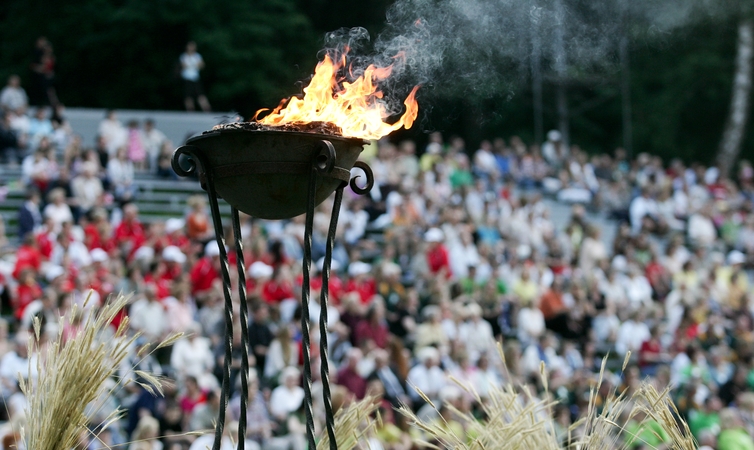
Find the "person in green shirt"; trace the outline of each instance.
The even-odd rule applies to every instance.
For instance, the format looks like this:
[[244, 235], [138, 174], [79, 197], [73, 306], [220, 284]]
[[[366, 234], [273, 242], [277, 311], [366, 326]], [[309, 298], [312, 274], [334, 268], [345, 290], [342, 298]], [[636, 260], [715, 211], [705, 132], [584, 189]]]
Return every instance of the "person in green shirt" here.
[[726, 408], [720, 411], [720, 422], [722, 430], [718, 437], [717, 450], [754, 450], [754, 441], [745, 428], [743, 422], [737, 410], [732, 408]]
[[641, 412], [637, 412], [631, 420], [626, 426], [624, 435], [626, 443], [626, 448], [635, 449], [644, 446], [648, 448], [659, 448], [662, 444], [670, 442], [670, 438], [665, 430], [656, 420], [648, 419], [645, 413]]
[[693, 410], [689, 415], [689, 427], [694, 437], [699, 439], [702, 432], [706, 430], [712, 431], [716, 435], [720, 429], [720, 420], [719, 413], [722, 408], [722, 402], [718, 396], [714, 395], [709, 395], [705, 401], [703, 409], [699, 410]]

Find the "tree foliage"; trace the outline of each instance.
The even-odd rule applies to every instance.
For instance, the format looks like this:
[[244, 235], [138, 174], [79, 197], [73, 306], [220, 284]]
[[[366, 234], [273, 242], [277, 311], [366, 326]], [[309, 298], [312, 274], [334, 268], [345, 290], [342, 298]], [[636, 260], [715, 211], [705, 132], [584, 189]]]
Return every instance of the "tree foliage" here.
[[[374, 34], [379, 32], [390, 1], [354, 2], [343, 0], [256, 0], [248, 2], [215, 2], [208, 0], [5, 0], [0, 3], [0, 78], [18, 72], [27, 82], [35, 37], [45, 34], [54, 45], [57, 58], [57, 85], [60, 98], [68, 106], [159, 109], [182, 108], [178, 58], [188, 40], [195, 40], [207, 66], [202, 75], [207, 94], [215, 110], [236, 110], [249, 117], [257, 108], [275, 106], [281, 98], [298, 93], [316, 63], [325, 32], [342, 27], [365, 26]], [[678, 156], [711, 163], [720, 138], [730, 98], [736, 38], [735, 19], [709, 20], [644, 39], [634, 39], [631, 49], [631, 77], [635, 152], [647, 151], [669, 158]], [[429, 130], [465, 136], [472, 151], [481, 139], [518, 134], [526, 140], [532, 139], [533, 117], [531, 93], [526, 80], [526, 68], [515, 68], [502, 61], [498, 65], [506, 84], [480, 87], [477, 91], [442, 89], [430, 85], [419, 91], [420, 117], [415, 129], [395, 135], [394, 140], [412, 136], [422, 142]], [[610, 151], [621, 144], [621, 106], [618, 68], [603, 70], [598, 80], [569, 87], [572, 141], [591, 151]], [[545, 129], [556, 126], [554, 84], [545, 80]], [[742, 157], [754, 157], [754, 124], [750, 124]]]
[[207, 0], [68, 0], [62, 2], [47, 0], [6, 0], [0, 3], [0, 39], [2, 46], [0, 65], [1, 72], [28, 75], [34, 42], [37, 36], [44, 35], [53, 43], [57, 58], [56, 74], [58, 91], [64, 104], [80, 106], [175, 109], [181, 106], [181, 86], [178, 74], [178, 57], [189, 40], [195, 40], [206, 63], [206, 69], [202, 74], [203, 82], [216, 109], [225, 110], [277, 102], [294, 88], [294, 83], [308, 74], [315, 61], [318, 41], [307, 16], [300, 12], [293, 0], [255, 0], [251, 2], [218, 2]]

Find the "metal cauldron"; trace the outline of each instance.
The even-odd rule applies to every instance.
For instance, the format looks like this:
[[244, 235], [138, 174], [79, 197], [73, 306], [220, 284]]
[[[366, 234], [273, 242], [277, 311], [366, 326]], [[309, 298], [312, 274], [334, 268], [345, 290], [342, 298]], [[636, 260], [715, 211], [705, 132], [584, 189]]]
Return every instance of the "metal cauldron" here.
[[[206, 184], [208, 175], [212, 177], [217, 194], [232, 206], [253, 217], [272, 220], [290, 218], [306, 213], [309, 176], [314, 168], [318, 175], [314, 203], [318, 205], [331, 195], [340, 184], [349, 182], [351, 168], [357, 165], [357, 159], [366, 141], [359, 139], [311, 133], [270, 130], [257, 130], [238, 128], [218, 128], [187, 140], [186, 144], [176, 150], [173, 160], [173, 167], [179, 175], [189, 174], [196, 168], [202, 185]], [[180, 167], [187, 165], [181, 158], [182, 153], [188, 156], [190, 168]]]

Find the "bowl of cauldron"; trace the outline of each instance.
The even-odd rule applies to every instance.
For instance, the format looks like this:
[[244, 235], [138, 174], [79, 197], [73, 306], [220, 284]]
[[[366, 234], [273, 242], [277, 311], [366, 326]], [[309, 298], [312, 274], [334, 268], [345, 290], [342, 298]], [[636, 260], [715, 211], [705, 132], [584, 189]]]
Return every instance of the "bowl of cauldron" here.
[[[264, 219], [286, 219], [306, 213], [310, 175], [316, 174], [315, 206], [320, 204], [334, 192], [341, 184], [350, 182], [350, 169], [356, 165], [368, 172], [368, 166], [356, 160], [363, 149], [364, 140], [329, 134], [258, 128], [246, 123], [219, 127], [192, 138], [174, 152], [172, 163], [174, 169], [180, 176], [186, 176], [196, 171], [205, 190], [207, 183], [213, 183], [217, 195], [239, 210], [254, 217]], [[372, 173], [367, 173], [368, 181]]]

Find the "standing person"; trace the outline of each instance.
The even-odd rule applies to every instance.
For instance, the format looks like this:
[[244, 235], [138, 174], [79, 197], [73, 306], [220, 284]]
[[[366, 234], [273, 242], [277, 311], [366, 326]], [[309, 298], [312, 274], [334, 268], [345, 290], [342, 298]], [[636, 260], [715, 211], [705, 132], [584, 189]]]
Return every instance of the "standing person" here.
[[52, 46], [45, 36], [39, 36], [36, 41], [33, 59], [31, 66], [32, 73], [34, 81], [34, 97], [32, 103], [37, 106], [50, 105], [55, 106], [58, 102], [53, 82], [54, 82], [55, 57]]
[[187, 111], [195, 111], [194, 100], [195, 98], [199, 105], [204, 112], [209, 112], [211, 109], [210, 105], [202, 90], [199, 73], [204, 67], [204, 62], [201, 56], [196, 50], [196, 44], [192, 41], [186, 45], [186, 52], [180, 56], [181, 68], [181, 74], [184, 84], [184, 100]]

